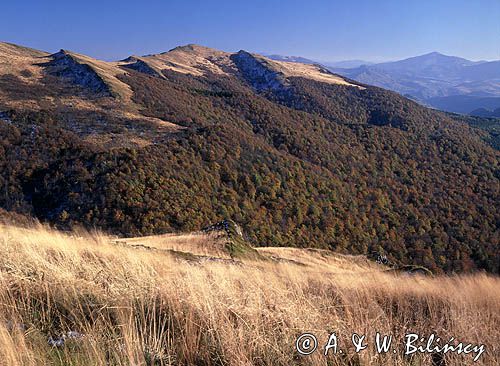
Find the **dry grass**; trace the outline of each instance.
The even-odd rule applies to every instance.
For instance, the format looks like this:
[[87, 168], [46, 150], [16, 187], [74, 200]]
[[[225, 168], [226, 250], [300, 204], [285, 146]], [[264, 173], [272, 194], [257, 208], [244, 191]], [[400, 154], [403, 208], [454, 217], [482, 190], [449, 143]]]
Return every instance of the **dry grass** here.
[[48, 53], [7, 43], [0, 42], [0, 76], [11, 74], [15, 75], [24, 81], [30, 84], [37, 83], [42, 76], [41, 67], [35, 65], [38, 63], [47, 62], [49, 54]]
[[132, 238], [115, 239], [111, 239], [111, 243], [115, 243], [134, 247], [149, 247], [161, 250], [170, 250], [188, 253], [200, 256], [208, 256], [228, 259], [230, 258], [229, 253], [225, 250], [224, 245], [221, 241], [216, 240], [214, 236], [205, 235], [201, 233], [189, 233], [180, 235], [170, 234]]
[[161, 70], [171, 70], [176, 72], [198, 76], [204, 75], [208, 72], [220, 75], [225, 75], [226, 73], [221, 66], [234, 69], [234, 65], [229, 58], [230, 54], [225, 52], [196, 45], [187, 45], [189, 46], [178, 47], [168, 52], [140, 57], [140, 59], [161, 74]]
[[312, 64], [308, 64], [271, 60], [267, 60], [276, 66], [278, 70], [282, 72], [287, 77], [301, 77], [329, 84], [334, 84], [355, 87], [364, 90], [365, 88], [359, 85], [348, 82], [347, 80], [340, 76], [335, 74], [320, 66]]
[[[170, 70], [185, 74], [190, 74], [196, 76], [202, 76], [209, 72], [218, 75], [226, 75], [229, 73], [237, 73], [238, 68], [231, 59], [231, 53], [221, 51], [197, 45], [186, 45], [174, 49], [164, 53], [145, 56], [134, 56], [134, 58], [143, 61], [161, 76], [163, 70]], [[342, 77], [331, 72], [317, 65], [313, 65], [272, 60], [260, 55], [255, 54], [254, 57], [265, 60], [267, 64], [272, 66], [275, 71], [283, 73], [287, 77], [301, 77], [318, 81], [330, 84], [336, 84], [350, 86], [365, 90], [365, 88], [349, 82]], [[117, 63], [123, 65], [129, 63], [129, 61], [126, 61]]]
[[[435, 330], [443, 339], [450, 336], [469, 342], [486, 344], [486, 351], [476, 364], [499, 365], [500, 323], [500, 279], [484, 275], [428, 278], [388, 274], [358, 257], [339, 256], [323, 252], [288, 249], [267, 249], [260, 252], [276, 260], [246, 262], [238, 264], [211, 262], [195, 264], [174, 257], [166, 253], [113, 244], [111, 239], [99, 234], [70, 236], [41, 227], [30, 229], [0, 226], [0, 243], [2, 250], [0, 261], [0, 365], [355, 365], [432, 365], [430, 355], [405, 356], [400, 352], [376, 356], [372, 347], [356, 356], [351, 348], [345, 347], [347, 354], [325, 357], [319, 353], [306, 357], [299, 357], [294, 349], [294, 340], [304, 331], [314, 332], [323, 343], [329, 331], [336, 331], [344, 345], [353, 332], [365, 333], [371, 338], [378, 331], [399, 337], [410, 331], [427, 335]], [[151, 246], [185, 248], [205, 254], [217, 255], [221, 249], [211, 252], [202, 235], [178, 237], [170, 236], [144, 238]], [[48, 346], [47, 338], [59, 336], [69, 331], [84, 333], [84, 338], [68, 339], [63, 347]], [[443, 365], [472, 365], [472, 356], [448, 354]]]

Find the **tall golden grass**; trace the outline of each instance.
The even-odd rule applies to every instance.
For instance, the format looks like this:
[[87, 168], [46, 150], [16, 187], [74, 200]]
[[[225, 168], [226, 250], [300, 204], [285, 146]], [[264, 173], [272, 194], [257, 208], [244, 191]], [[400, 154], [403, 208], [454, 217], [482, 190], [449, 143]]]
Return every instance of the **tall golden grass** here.
[[[467, 342], [485, 344], [486, 351], [475, 364], [500, 365], [500, 279], [484, 274], [430, 278], [388, 273], [359, 257], [341, 256], [325, 252], [293, 249], [264, 249], [260, 252], [272, 260], [236, 262], [192, 261], [161, 251], [115, 244], [114, 240], [98, 233], [73, 235], [63, 234], [41, 226], [25, 229], [0, 225], [0, 365], [413, 365], [462, 365], [473, 364], [471, 355], [448, 354], [440, 362], [428, 354], [404, 355], [401, 351], [378, 355], [372, 347], [357, 354], [347, 344], [353, 332], [365, 334], [371, 340], [377, 330], [401, 340], [405, 333], [412, 332], [426, 335], [435, 332], [445, 340], [451, 336]], [[334, 330], [346, 352], [326, 357], [319, 351], [309, 356], [299, 356], [295, 349], [295, 339], [303, 332], [314, 332], [322, 345]], [[56, 338], [71, 331], [83, 336], [67, 337], [63, 346], [58, 347], [48, 344], [49, 337]], [[148, 239], [167, 249], [168, 239]], [[185, 238], [172, 238], [176, 250]], [[200, 237], [195, 235], [194, 247], [207, 249], [199, 244]]]

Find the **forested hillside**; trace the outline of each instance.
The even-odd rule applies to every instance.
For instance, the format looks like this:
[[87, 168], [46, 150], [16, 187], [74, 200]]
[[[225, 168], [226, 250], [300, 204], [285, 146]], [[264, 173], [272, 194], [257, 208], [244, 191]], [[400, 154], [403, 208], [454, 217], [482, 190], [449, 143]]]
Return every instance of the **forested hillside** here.
[[[500, 188], [499, 153], [483, 141], [489, 136], [450, 115], [430, 110], [392, 92], [352, 82], [311, 66], [291, 70], [276, 62], [245, 53], [225, 54], [191, 46], [148, 58], [143, 56], [140, 67], [117, 63], [106, 67], [78, 56], [71, 59], [80, 64], [76, 77], [71, 65], [56, 74], [49, 72], [50, 58], [31, 71], [38, 79], [16, 70], [0, 75], [0, 208], [35, 217], [64, 228], [81, 225], [118, 234], [139, 235], [196, 229], [228, 217], [243, 226], [246, 237], [254, 245], [263, 245], [331, 248], [343, 253], [364, 254], [375, 251], [387, 254], [393, 262], [421, 264], [435, 271], [470, 271], [480, 269], [499, 273], [499, 199]], [[109, 82], [117, 91], [110, 95], [100, 96], [81, 80]], [[81, 73], [92, 72], [92, 78], [81, 78]]]

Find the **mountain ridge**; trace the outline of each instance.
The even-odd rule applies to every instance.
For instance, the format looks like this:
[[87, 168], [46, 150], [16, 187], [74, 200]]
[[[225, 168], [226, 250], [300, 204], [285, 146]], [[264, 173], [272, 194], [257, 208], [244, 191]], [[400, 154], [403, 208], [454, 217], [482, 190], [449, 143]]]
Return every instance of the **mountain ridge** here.
[[[97, 73], [130, 89], [130, 99], [96, 93], [91, 85], [50, 70], [55, 55], [40, 58], [7, 56], [11, 63], [0, 63], [0, 207], [14, 214], [30, 216], [64, 229], [80, 226], [100, 229], [116, 235], [143, 235], [193, 230], [227, 218], [241, 224], [252, 246], [284, 246], [329, 248], [348, 255], [381, 252], [398, 265], [418, 264], [437, 272], [485, 270], [498, 273], [498, 234], [499, 152], [488, 145], [488, 133], [468, 125], [468, 119], [428, 109], [393, 92], [340, 77], [320, 66], [275, 61], [243, 51], [232, 54], [190, 46], [148, 57], [137, 56], [120, 61], [106, 62], [75, 54], [77, 65], [59, 65], [75, 73], [85, 64], [81, 79]], [[153, 74], [148, 64], [157, 68]], [[486, 120], [475, 119], [478, 125]]]
[[[319, 62], [327, 67], [333, 72], [362, 83], [373, 85], [385, 88], [413, 98], [423, 104], [447, 111], [458, 113], [470, 113], [475, 109], [492, 107], [488, 104], [482, 103], [480, 97], [486, 97], [497, 98], [493, 109], [500, 107], [500, 61], [471, 61], [460, 57], [446, 55], [435, 51], [429, 53], [400, 60], [378, 63], [357, 65], [353, 67], [340, 67], [327, 62]], [[457, 96], [463, 96], [472, 107], [466, 110], [456, 105], [455, 100]], [[276, 56], [294, 63], [294, 58], [286, 58], [286, 56]], [[436, 98], [439, 98], [439, 102], [435, 103]]]
[[[442, 99], [439, 107], [447, 111], [464, 113], [452, 104], [452, 98], [459, 95], [468, 97], [472, 103], [475, 97], [500, 97], [500, 61], [480, 61], [476, 62], [453, 56], [448, 56], [437, 53], [432, 53], [424, 55], [397, 61], [366, 66], [354, 69], [333, 70], [343, 75], [359, 81], [368, 83], [410, 95], [425, 104], [435, 106], [432, 98], [450, 98], [450, 103], [444, 104]], [[478, 103], [465, 113], [469, 113], [475, 109], [485, 107], [485, 105]], [[500, 106], [500, 100], [497, 106]]]
[[[195, 44], [182, 45], [165, 52], [140, 56], [132, 55], [119, 61], [103, 61], [67, 50], [61, 49], [58, 53], [50, 54], [40, 51], [28, 49], [30, 53], [36, 52], [40, 56], [52, 58], [52, 64], [48, 61], [47, 66], [53, 66], [57, 61], [61, 62], [66, 61], [65, 69], [71, 72], [69, 62], [75, 67], [80, 64], [79, 77], [82, 78], [86, 77], [91, 78], [90, 73], [105, 83], [98, 86], [98, 81], [92, 82], [94, 91], [108, 90], [108, 94], [118, 96], [124, 99], [130, 99], [130, 92], [128, 87], [118, 80], [116, 76], [122, 74], [124, 67], [162, 77], [162, 71], [168, 70], [200, 76], [208, 72], [221, 75], [225, 75], [239, 72], [233, 62], [234, 56], [243, 55], [266, 62], [266, 67], [289, 77], [304, 77], [334, 83], [339, 83], [347, 85], [354, 85], [341, 77], [318, 65], [299, 64], [295, 66], [288, 63], [272, 60], [263, 56], [247, 52], [243, 50], [236, 53], [230, 53]], [[10, 48], [14, 49], [23, 47], [10, 44]], [[85, 73], [81, 65], [89, 68]], [[73, 81], [79, 83], [77, 76]], [[86, 84], [84, 79], [81, 84]]]

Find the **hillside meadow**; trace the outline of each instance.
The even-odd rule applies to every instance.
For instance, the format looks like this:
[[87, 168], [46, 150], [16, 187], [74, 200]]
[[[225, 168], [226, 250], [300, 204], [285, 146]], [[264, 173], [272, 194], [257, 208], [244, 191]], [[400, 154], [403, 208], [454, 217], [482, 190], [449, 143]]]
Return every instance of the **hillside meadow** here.
[[[484, 274], [426, 277], [393, 272], [360, 256], [348, 256], [322, 250], [287, 248], [259, 248], [254, 259], [240, 259], [229, 256], [220, 237], [199, 233], [128, 239], [118, 239], [98, 233], [79, 232], [63, 233], [38, 224], [28, 228], [0, 224], [0, 341], [1, 365], [445, 365], [500, 365], [500, 278]], [[419, 353], [406, 356], [400, 346], [395, 353], [377, 354], [371, 344], [376, 332], [392, 335], [400, 343], [406, 333], [426, 335], [436, 332], [444, 341], [454, 336], [457, 341], [484, 345], [485, 350], [475, 363], [472, 354], [448, 353], [444, 356]], [[337, 334], [343, 353], [323, 355], [321, 349], [309, 356], [300, 356], [295, 349], [296, 337], [305, 332], [314, 333], [322, 346], [332, 331]], [[367, 335], [369, 348], [357, 354], [349, 343], [353, 332]]]

